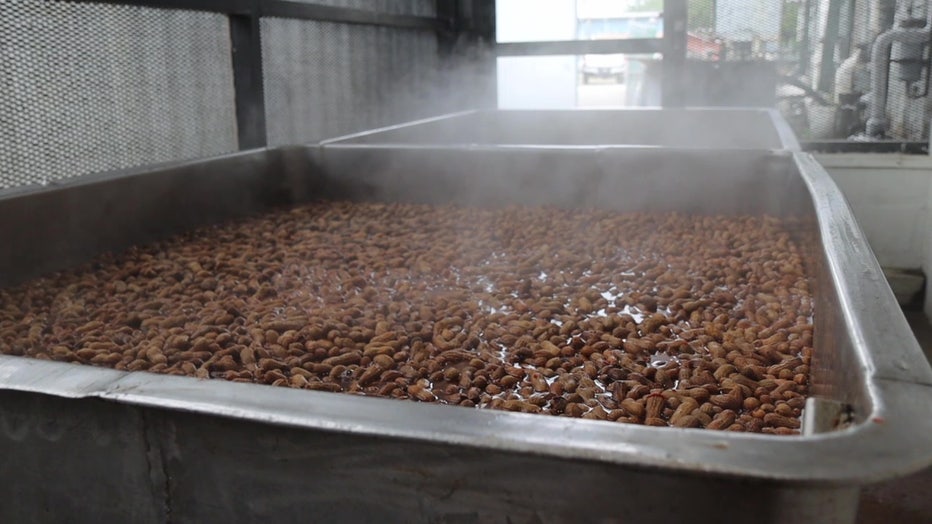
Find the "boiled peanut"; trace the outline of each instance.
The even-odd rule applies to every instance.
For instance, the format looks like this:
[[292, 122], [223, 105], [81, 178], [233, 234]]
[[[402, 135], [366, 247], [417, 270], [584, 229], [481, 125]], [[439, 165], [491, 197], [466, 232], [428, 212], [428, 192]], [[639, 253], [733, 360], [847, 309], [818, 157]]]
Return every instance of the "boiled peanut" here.
[[480, 209], [467, 207], [321, 202], [205, 229], [103, 258], [101, 263], [55, 274], [0, 292], [0, 352], [138, 370], [474, 406], [657, 425], [793, 433], [807, 393], [813, 348], [812, 301], [801, 255], [783, 221], [765, 217], [690, 216], [533, 208]]

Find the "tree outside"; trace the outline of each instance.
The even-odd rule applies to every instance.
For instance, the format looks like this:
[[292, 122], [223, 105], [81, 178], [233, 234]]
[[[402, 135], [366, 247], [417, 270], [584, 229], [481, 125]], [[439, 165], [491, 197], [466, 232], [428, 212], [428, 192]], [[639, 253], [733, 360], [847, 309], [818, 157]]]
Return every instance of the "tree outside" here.
[[[715, 7], [715, 0], [687, 0], [688, 18], [688, 26], [690, 30], [710, 30], [714, 27]], [[629, 4], [629, 9], [631, 12], [658, 11], [663, 11], [663, 6], [664, 0], [632, 0]]]
[[629, 4], [629, 10], [633, 12], [654, 11], [662, 11], [664, 0], [632, 0]]

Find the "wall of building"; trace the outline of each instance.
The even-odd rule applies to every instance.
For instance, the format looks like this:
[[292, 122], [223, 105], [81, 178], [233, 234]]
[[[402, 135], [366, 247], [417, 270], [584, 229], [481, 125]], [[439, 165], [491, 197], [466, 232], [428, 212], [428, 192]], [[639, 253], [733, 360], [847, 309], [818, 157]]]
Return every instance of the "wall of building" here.
[[[921, 269], [927, 275], [932, 275], [932, 157], [915, 155], [883, 154], [834, 154], [816, 156], [842, 191], [881, 265], [888, 268]], [[927, 315], [932, 317], [932, 279], [927, 279], [925, 310]]]
[[816, 156], [830, 174], [843, 192], [882, 266], [915, 269], [922, 267], [927, 254], [925, 247], [929, 240], [929, 195], [932, 170], [932, 158], [925, 156], [888, 154], [834, 154]]

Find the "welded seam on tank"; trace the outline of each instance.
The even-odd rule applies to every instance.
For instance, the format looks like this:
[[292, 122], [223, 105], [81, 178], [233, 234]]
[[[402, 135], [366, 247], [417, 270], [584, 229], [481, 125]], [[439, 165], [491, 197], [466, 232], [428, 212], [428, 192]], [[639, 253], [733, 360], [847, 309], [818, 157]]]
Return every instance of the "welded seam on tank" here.
[[162, 509], [166, 524], [172, 523], [171, 486], [171, 479], [168, 473], [167, 462], [155, 428], [153, 426], [145, 409], [140, 409], [140, 419], [142, 427], [143, 439], [148, 477], [154, 491], [160, 495]]

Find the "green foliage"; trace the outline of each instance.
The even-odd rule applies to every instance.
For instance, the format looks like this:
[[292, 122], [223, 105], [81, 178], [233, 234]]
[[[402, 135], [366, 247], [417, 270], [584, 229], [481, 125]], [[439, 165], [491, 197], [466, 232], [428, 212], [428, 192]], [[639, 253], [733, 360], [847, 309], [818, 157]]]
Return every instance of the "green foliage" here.
[[[689, 29], [711, 29], [714, 23], [714, 0], [687, 0], [688, 18], [688, 23]], [[632, 0], [629, 6], [630, 12], [657, 11], [663, 11], [663, 6], [664, 0]]]
[[662, 11], [664, 0], [634, 0], [630, 2], [629, 10], [633, 12], [656, 11]]
[[784, 2], [782, 14], [781, 27], [781, 41], [791, 41], [795, 42], [799, 24], [801, 11], [799, 3], [789, 2]]
[[687, 4], [688, 14], [688, 29], [692, 30], [699, 29], [713, 29], [715, 16], [714, 9], [715, 0], [688, 0]]

